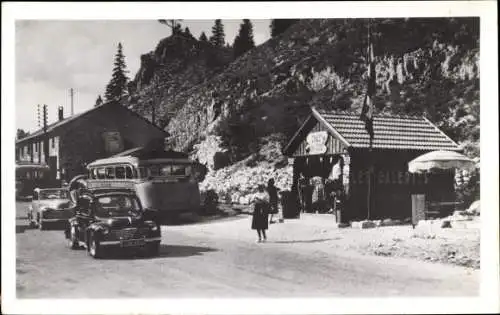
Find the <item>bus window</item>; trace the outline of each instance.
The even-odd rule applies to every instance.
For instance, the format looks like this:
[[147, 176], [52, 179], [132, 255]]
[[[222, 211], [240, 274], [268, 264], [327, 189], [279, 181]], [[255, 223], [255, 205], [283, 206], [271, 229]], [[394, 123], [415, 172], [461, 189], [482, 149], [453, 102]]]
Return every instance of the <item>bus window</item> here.
[[166, 166], [162, 166], [160, 175], [163, 176], [168, 176], [172, 174], [172, 170], [170, 165], [164, 165]]
[[32, 174], [31, 171], [27, 171], [26, 174], [26, 179], [31, 179], [32, 175], [31, 177]]
[[159, 176], [160, 176], [160, 169], [158, 165], [153, 165], [149, 167], [149, 176], [154, 176], [152, 177]]
[[103, 168], [98, 168], [97, 171], [97, 178], [100, 179], [104, 179], [105, 177], [105, 169]]
[[172, 165], [172, 168], [171, 175], [187, 175], [187, 170], [188, 166], [182, 165]]
[[125, 169], [125, 174], [126, 172], [125, 176], [127, 179], [131, 179], [134, 178], [134, 174], [131, 166], [126, 166]]
[[124, 179], [125, 177], [125, 168], [123, 166], [119, 166], [117, 167], [116, 167], [115, 171], [115, 175], [117, 179]]
[[43, 171], [39, 171], [37, 172], [38, 174], [38, 178], [43, 179], [45, 174], [44, 173]]
[[139, 167], [138, 169], [139, 175], [138, 173], [140, 179], [141, 178], [146, 178], [148, 177], [147, 170], [145, 167]]
[[115, 177], [115, 171], [114, 167], [107, 167], [106, 170], [106, 178], [109, 179], [114, 179]]

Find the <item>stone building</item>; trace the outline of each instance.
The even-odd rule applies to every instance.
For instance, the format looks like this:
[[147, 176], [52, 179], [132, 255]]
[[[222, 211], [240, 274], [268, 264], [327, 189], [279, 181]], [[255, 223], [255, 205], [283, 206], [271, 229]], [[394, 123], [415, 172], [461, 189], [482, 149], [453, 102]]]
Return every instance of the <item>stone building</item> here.
[[27, 161], [42, 164], [46, 164], [50, 167], [52, 177], [61, 180], [68, 180], [75, 176], [84, 172], [86, 164], [100, 158], [104, 158], [135, 147], [145, 146], [153, 144], [162, 145], [168, 133], [151, 123], [146, 119], [116, 102], [110, 102], [64, 119], [62, 109], [59, 108], [58, 121], [47, 126], [46, 131], [42, 128], [26, 137], [16, 141], [16, 161]]

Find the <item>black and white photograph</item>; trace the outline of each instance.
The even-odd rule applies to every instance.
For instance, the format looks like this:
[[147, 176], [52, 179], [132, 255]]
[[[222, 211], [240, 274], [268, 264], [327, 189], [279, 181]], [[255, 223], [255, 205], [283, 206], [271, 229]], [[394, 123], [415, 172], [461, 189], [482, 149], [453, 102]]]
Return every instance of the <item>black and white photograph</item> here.
[[7, 314], [127, 314], [174, 313], [193, 314], [500, 313], [498, 170], [498, 86], [497, 3], [492, 1], [374, 2], [270, 2], [56, 3], [2, 2], [2, 309]]

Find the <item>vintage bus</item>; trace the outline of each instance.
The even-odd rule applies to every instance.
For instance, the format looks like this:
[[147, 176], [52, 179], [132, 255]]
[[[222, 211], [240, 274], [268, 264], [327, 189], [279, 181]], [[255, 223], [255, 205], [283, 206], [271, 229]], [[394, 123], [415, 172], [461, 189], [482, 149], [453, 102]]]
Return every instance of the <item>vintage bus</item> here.
[[162, 224], [167, 219], [176, 217], [183, 213], [190, 212], [197, 212], [200, 207], [200, 193], [198, 185], [199, 164], [190, 160], [183, 153], [163, 151], [160, 153], [135, 155], [119, 154], [112, 157], [96, 160], [87, 166], [88, 171], [86, 185], [89, 190], [110, 189], [115, 189], [119, 190], [126, 189], [134, 191], [139, 198], [144, 209], [154, 211]]
[[50, 168], [46, 165], [42, 164], [28, 163], [18, 162], [16, 165], [16, 170], [15, 174], [16, 178], [16, 199], [24, 197], [32, 196], [33, 192], [35, 188], [49, 188], [53, 182], [50, 177]]

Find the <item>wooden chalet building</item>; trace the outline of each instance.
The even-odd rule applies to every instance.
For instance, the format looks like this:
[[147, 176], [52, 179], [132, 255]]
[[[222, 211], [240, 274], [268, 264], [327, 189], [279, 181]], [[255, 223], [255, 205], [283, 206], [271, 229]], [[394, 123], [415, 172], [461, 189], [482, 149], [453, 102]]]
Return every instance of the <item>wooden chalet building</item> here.
[[42, 164], [46, 164], [50, 167], [52, 178], [63, 180], [69, 180], [75, 176], [84, 172], [86, 164], [98, 159], [108, 157], [128, 149], [154, 144], [163, 145], [168, 133], [156, 126], [140, 115], [128, 109], [117, 102], [110, 102], [64, 119], [62, 109], [59, 108], [59, 120], [47, 126], [46, 131], [42, 128], [26, 137], [16, 141], [16, 160]]
[[337, 177], [334, 181], [343, 192], [344, 200], [341, 210], [341, 222], [369, 219], [404, 219], [412, 216], [412, 194], [425, 194], [426, 200], [435, 201], [454, 200], [454, 172], [429, 173], [418, 175], [408, 173], [408, 162], [420, 155], [435, 150], [445, 150], [460, 151], [459, 146], [432, 123], [424, 117], [385, 115], [375, 115], [373, 120], [374, 136], [371, 151], [369, 147], [369, 135], [358, 115], [350, 113], [327, 111], [312, 108], [312, 112], [289, 142], [284, 149], [284, 154], [294, 158], [294, 181], [292, 189], [292, 196], [297, 196], [300, 173], [307, 179], [318, 176], [325, 180], [331, 176], [334, 165], [340, 170]]

